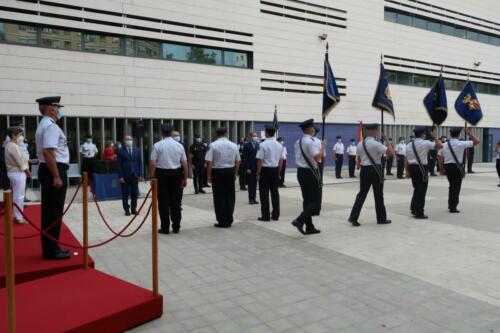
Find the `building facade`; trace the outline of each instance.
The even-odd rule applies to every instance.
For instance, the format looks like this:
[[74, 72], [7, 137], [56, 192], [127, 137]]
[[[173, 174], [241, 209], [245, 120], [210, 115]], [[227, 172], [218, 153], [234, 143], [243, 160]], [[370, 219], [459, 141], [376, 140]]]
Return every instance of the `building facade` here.
[[346, 140], [357, 137], [358, 122], [381, 122], [381, 113], [371, 107], [382, 54], [389, 79], [396, 111], [396, 119], [385, 115], [386, 131], [395, 139], [400, 136], [408, 138], [414, 125], [432, 125], [421, 100], [442, 71], [448, 90], [449, 116], [440, 132], [444, 134], [449, 126], [464, 126], [454, 110], [454, 102], [467, 77], [475, 84], [485, 117], [474, 131], [485, 141], [476, 154], [477, 161], [491, 160], [491, 145], [500, 139], [500, 2], [492, 0], [477, 1], [467, 0], [380, 0], [362, 1], [340, 0], [55, 0], [0, 0], [0, 129], [4, 129], [13, 117], [23, 117], [31, 141], [39, 117], [35, 99], [47, 95], [61, 95], [66, 108], [62, 124], [67, 134], [74, 162], [78, 161], [78, 147], [88, 133], [101, 148], [106, 140], [118, 141], [126, 133], [133, 132], [136, 122], [142, 118], [144, 137], [139, 142], [147, 158], [153, 142], [159, 138], [159, 123], [170, 120], [182, 133], [188, 145], [198, 133], [210, 142], [218, 125], [228, 126], [233, 141], [254, 129], [260, 132], [265, 122], [271, 122], [276, 104], [283, 137], [290, 151], [300, 133], [296, 123], [311, 117], [321, 119], [323, 61], [327, 41], [330, 46], [329, 56], [343, 100], [328, 118], [325, 133], [330, 142], [339, 134]]

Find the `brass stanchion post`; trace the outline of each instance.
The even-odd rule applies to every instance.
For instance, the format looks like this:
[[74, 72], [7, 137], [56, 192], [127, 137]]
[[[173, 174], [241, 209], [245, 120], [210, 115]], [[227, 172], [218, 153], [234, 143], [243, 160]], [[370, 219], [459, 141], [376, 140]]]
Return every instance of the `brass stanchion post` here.
[[5, 218], [5, 264], [6, 280], [7, 302], [7, 313], [8, 333], [15, 333], [16, 329], [16, 316], [15, 293], [15, 279], [14, 256], [13, 226], [13, 216], [12, 207], [13, 203], [12, 198], [12, 193], [10, 190], [4, 192]]
[[88, 268], [88, 247], [87, 249], [88, 243], [88, 173], [83, 171], [82, 176], [82, 188], [83, 204], [82, 208], [83, 218], [83, 263], [84, 270]]
[[157, 185], [157, 179], [151, 179], [152, 197], [152, 273], [153, 295], [158, 295], [158, 205], [157, 198], [158, 192]]

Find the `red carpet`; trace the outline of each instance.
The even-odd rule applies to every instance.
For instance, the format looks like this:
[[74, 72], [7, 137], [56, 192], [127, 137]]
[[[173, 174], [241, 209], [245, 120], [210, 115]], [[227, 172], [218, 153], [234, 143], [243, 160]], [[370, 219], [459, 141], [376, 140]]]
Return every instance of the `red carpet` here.
[[[40, 236], [27, 239], [15, 239], [15, 258], [16, 284], [37, 279], [59, 273], [64, 272], [82, 267], [83, 259], [81, 251], [70, 249], [71, 259], [67, 260], [54, 261], [42, 260]], [[39, 226], [40, 224], [40, 205], [30, 205], [25, 207], [25, 213], [31, 220]], [[15, 236], [24, 236], [34, 234], [38, 232], [30, 225], [14, 225], [14, 232]], [[80, 244], [69, 229], [63, 224], [61, 230], [61, 241], [71, 244]], [[0, 288], [5, 288], [5, 257], [3, 254], [0, 258]], [[0, 220], [0, 231], [3, 235], [5, 229], [4, 225], [5, 221], [3, 217]], [[4, 254], [4, 238], [0, 235], [0, 251]], [[94, 267], [93, 259], [89, 259], [89, 264]], [[79, 253], [75, 256], [75, 252]]]
[[[158, 318], [162, 315], [163, 307], [163, 299], [161, 295], [153, 296], [151, 291], [142, 288], [93, 269], [84, 270], [79, 269], [40, 279], [16, 286], [17, 333], [42, 333], [75, 332], [104, 333], [122, 332], [154, 319]], [[0, 332], [7, 332], [5, 300], [6, 296], [6, 288], [0, 290], [0, 305]]]

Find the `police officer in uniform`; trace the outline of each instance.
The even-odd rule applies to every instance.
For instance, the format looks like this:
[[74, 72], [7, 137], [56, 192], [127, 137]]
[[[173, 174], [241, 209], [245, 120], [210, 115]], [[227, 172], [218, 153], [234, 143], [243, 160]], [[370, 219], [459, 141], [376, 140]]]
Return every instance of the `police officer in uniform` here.
[[189, 157], [191, 162], [193, 173], [193, 183], [195, 190], [195, 194], [202, 193], [206, 193], [203, 189], [205, 174], [205, 156], [207, 151], [207, 147], [202, 141], [201, 137], [198, 135], [195, 136], [195, 141], [189, 149]]
[[299, 125], [304, 134], [295, 144], [295, 158], [297, 166], [297, 177], [301, 189], [303, 200], [303, 210], [299, 216], [290, 223], [297, 228], [300, 233], [306, 235], [320, 233], [320, 230], [316, 229], [312, 221], [312, 216], [318, 215], [321, 208], [321, 192], [322, 182], [319, 169], [318, 164], [322, 159], [325, 153], [326, 141], [321, 142], [320, 140], [314, 137], [315, 132], [313, 119], [308, 119]]
[[388, 142], [388, 147], [376, 140], [378, 132], [378, 124], [367, 124], [365, 127], [367, 131], [367, 136], [363, 141], [359, 143], [357, 148], [358, 156], [357, 169], [361, 169], [360, 174], [360, 192], [358, 193], [348, 221], [355, 227], [361, 226], [358, 220], [363, 205], [370, 188], [373, 187], [377, 220], [377, 224], [388, 224], [392, 222], [387, 219], [386, 209], [384, 203], [383, 192], [384, 170], [382, 163], [382, 157], [385, 153], [389, 157], [394, 155], [393, 149], [385, 133], [382, 131], [382, 136], [385, 142]]
[[341, 173], [343, 164], [344, 154], [344, 145], [342, 142], [342, 137], [340, 136], [336, 136], [337, 141], [333, 148], [333, 155], [335, 159], [335, 170], [336, 178], [338, 179], [342, 179]]
[[285, 182], [286, 171], [287, 165], [287, 158], [288, 154], [287, 149], [284, 142], [284, 138], [283, 137], [279, 137], [281, 138], [278, 138], [278, 142], [282, 145], [283, 149], [282, 156], [282, 165], [280, 171], [280, 178], [279, 187], [283, 187], [282, 188], [286, 187]]
[[90, 180], [92, 181], [92, 176], [94, 171], [95, 159], [98, 153], [98, 150], [96, 146], [93, 142], [91, 134], [86, 136], [86, 141], [80, 148], [80, 153], [82, 158], [81, 162], [82, 168], [82, 172], [87, 172]]
[[[280, 170], [283, 165], [283, 146], [274, 138], [276, 130], [273, 125], [265, 125], [266, 140], [260, 144], [260, 146], [256, 156], [257, 158], [257, 179], [259, 183], [259, 190], [261, 206], [261, 217], [258, 218], [259, 221], [268, 222], [271, 220], [278, 221], [280, 214], [280, 203], [279, 192]], [[269, 192], [271, 196], [272, 208], [272, 213], [270, 213], [269, 200]]]
[[151, 156], [151, 172], [152, 176], [157, 178], [158, 182], [158, 204], [161, 226], [158, 232], [161, 234], [169, 234], [170, 230], [170, 221], [172, 224], [172, 232], [179, 233], [181, 225], [180, 225], [182, 216], [181, 211], [181, 192], [187, 183], [188, 165], [185, 150], [182, 144], [173, 139], [172, 135], [173, 131], [173, 126], [168, 123], [162, 123], [161, 130], [162, 140], [154, 144]]
[[259, 204], [256, 200], [256, 196], [257, 182], [256, 175], [257, 163], [256, 154], [259, 148], [259, 140], [256, 132], [251, 132], [249, 135], [249, 141], [244, 146], [243, 150], [245, 171], [246, 171], [246, 181], [248, 189], [249, 204]]
[[[394, 156], [387, 156], [386, 163], [386, 175], [391, 176], [393, 176], [392, 169], [394, 160]], [[392, 138], [389, 138], [389, 143], [392, 147]]]
[[[41, 228], [54, 239], [59, 240], [60, 234], [61, 223], [54, 223], [61, 218], [63, 214], [67, 185], [67, 173], [70, 158], [65, 135], [57, 123], [63, 116], [62, 107], [59, 96], [53, 97], [38, 98], [39, 110], [43, 117], [37, 128], [35, 137], [36, 141], [37, 155], [40, 162], [38, 176], [41, 186]], [[70, 259], [69, 250], [60, 248], [57, 242], [41, 234], [41, 238], [43, 259], [50, 260]]]
[[406, 155], [405, 168], [407, 178], [411, 178], [414, 190], [410, 208], [411, 214], [417, 219], [426, 219], [429, 217], [424, 214], [425, 198], [428, 186], [429, 176], [428, 158], [430, 150], [438, 150], [442, 148], [442, 144], [436, 137], [434, 128], [430, 133], [432, 140], [424, 140], [426, 128], [422, 126], [419, 126], [414, 128], [415, 139], [406, 146]]
[[396, 152], [397, 166], [397, 178], [399, 179], [403, 179], [405, 165], [406, 151], [406, 145], [404, 136], [399, 138], [399, 143], [397, 144], [395, 154]]
[[356, 159], [357, 151], [357, 147], [354, 139], [350, 139], [350, 145], [348, 146], [346, 150], [348, 155], [348, 161], [349, 177], [352, 178], [356, 178], [355, 173]]
[[209, 149], [206, 156], [208, 180], [212, 185], [215, 212], [217, 222], [214, 226], [218, 228], [230, 228], [233, 222], [233, 216], [235, 204], [235, 178], [240, 165], [240, 156], [237, 145], [227, 139], [227, 128], [221, 127], [216, 130], [218, 139], [210, 144]]
[[473, 147], [479, 144], [480, 142], [466, 126], [465, 131], [472, 140], [468, 141], [461, 141], [460, 139], [461, 128], [458, 127], [450, 129], [451, 140], [450, 138], [438, 153], [441, 174], [446, 175], [449, 183], [448, 208], [450, 213], [460, 213], [457, 208], [459, 201], [459, 197], [462, 181], [465, 176], [464, 166], [462, 165], [465, 149]]

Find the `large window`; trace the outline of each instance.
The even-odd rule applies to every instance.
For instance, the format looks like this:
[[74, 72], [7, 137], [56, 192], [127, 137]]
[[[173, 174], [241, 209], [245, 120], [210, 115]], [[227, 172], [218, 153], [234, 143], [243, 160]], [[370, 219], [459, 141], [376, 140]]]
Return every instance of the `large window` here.
[[163, 44], [162, 53], [162, 57], [169, 60], [188, 61], [190, 60], [191, 51], [191, 47], [189, 46], [169, 43], [165, 43]]
[[148, 58], [152, 58], [156, 59], [160, 58], [162, 48], [161, 47], [161, 43], [156, 41], [145, 40], [126, 38], [126, 55], [130, 56], [134, 56]]
[[245, 67], [249, 67], [249, 61], [247, 53], [238, 52], [232, 51], [224, 51], [224, 64], [227, 66]]
[[121, 54], [121, 40], [119, 37], [96, 34], [90, 33], [84, 33], [84, 50], [93, 52], [115, 54]]
[[198, 63], [207, 64], [222, 65], [222, 51], [220, 50], [209, 48], [193, 47], [190, 59], [193, 62]]
[[82, 36], [80, 32], [72, 31], [68, 31], [59, 29], [51, 28], [41, 28], [41, 46], [51, 48], [65, 49], [72, 50], [81, 50], [81, 41]]
[[457, 37], [467, 39], [478, 42], [498, 46], [500, 46], [500, 36], [470, 28], [458, 25], [448, 22], [429, 18], [420, 15], [386, 7], [384, 13], [385, 21], [411, 26], [421, 29]]
[[7, 23], [0, 23], [0, 41], [10, 43], [16, 44], [31, 45], [37, 45], [37, 31], [36, 27], [30, 25]]

